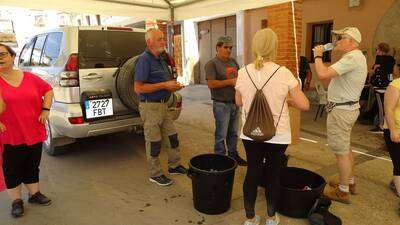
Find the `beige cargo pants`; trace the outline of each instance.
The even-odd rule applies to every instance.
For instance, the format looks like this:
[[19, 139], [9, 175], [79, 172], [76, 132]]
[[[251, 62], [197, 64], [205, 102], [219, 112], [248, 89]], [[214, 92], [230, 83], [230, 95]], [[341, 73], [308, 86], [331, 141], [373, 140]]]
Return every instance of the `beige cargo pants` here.
[[166, 103], [140, 102], [139, 109], [141, 118], [144, 123], [144, 130], [146, 154], [150, 173], [150, 177], [157, 177], [163, 174], [160, 163], [159, 156], [162, 146], [167, 149], [168, 161], [168, 166], [171, 168], [175, 168], [180, 165], [179, 141], [177, 135], [171, 115], [168, 112], [168, 107]]

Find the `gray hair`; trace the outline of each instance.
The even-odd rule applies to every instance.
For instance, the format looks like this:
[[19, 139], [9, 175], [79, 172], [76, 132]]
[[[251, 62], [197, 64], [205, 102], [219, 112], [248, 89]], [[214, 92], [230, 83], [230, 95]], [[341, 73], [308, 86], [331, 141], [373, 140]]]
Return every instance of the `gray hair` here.
[[145, 39], [146, 41], [153, 38], [153, 33], [158, 30], [160, 29], [155, 28], [151, 28], [147, 30], [145, 34]]

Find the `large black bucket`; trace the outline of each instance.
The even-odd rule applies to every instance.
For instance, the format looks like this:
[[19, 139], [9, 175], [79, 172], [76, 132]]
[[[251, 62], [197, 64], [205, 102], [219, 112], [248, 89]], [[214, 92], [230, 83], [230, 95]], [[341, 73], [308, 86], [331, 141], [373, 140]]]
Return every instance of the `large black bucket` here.
[[325, 179], [321, 176], [311, 171], [305, 169], [293, 167], [287, 167], [282, 170], [280, 179], [281, 185], [280, 190], [281, 194], [278, 212], [282, 214], [290, 217], [299, 218], [307, 218], [308, 213], [318, 197], [320, 197], [323, 192], [324, 188], [326, 184]]
[[230, 206], [235, 172], [237, 165], [236, 161], [232, 158], [227, 156], [214, 154], [202, 154], [204, 155], [199, 155], [192, 158], [189, 163], [189, 168], [188, 175], [192, 180], [192, 187], [194, 208], [203, 213], [214, 215], [223, 213], [229, 210]]

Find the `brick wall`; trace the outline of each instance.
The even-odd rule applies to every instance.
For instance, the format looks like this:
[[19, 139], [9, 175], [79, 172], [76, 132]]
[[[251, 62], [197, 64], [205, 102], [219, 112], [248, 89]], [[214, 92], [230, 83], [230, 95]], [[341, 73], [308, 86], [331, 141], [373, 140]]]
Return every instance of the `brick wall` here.
[[182, 42], [182, 36], [180, 35], [174, 35], [174, 58], [177, 70], [177, 72], [178, 76], [182, 76]]
[[[274, 30], [277, 34], [279, 42], [278, 45], [278, 53], [276, 63], [286, 67], [296, 76], [298, 76], [297, 62], [296, 57], [296, 50], [298, 58], [300, 56], [302, 37], [302, 0], [294, 2], [294, 10], [296, 31], [297, 49], [295, 42], [295, 35], [293, 21], [292, 2], [270, 6], [266, 8], [268, 23], [268, 27]], [[300, 136], [300, 111], [293, 108], [289, 109], [291, 119], [292, 139], [292, 143], [298, 143]]]
[[[277, 33], [279, 41], [278, 48], [278, 54], [276, 62], [277, 63], [288, 68], [297, 76], [296, 50], [295, 41], [295, 35], [293, 29], [293, 21], [292, 6], [290, 2], [288, 3], [280, 4], [267, 7], [268, 27], [272, 29]], [[301, 14], [302, 12], [301, 5], [302, 5], [301, 1], [296, 1], [294, 4], [295, 8], [294, 12], [295, 16], [296, 26], [297, 52], [298, 56], [300, 56], [302, 36], [302, 18]]]

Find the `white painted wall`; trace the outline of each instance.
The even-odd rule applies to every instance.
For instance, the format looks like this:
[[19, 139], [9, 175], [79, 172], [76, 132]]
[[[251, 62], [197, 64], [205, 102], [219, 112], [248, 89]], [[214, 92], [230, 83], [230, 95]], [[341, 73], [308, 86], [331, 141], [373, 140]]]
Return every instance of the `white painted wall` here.
[[198, 39], [197, 40], [198, 34], [198, 28], [197, 23], [192, 20], [185, 20], [183, 24], [183, 57], [182, 61], [183, 71], [183, 75], [180, 81], [181, 82], [186, 85], [194, 82], [194, 66], [199, 62], [199, 58]]
[[236, 42], [237, 56], [236, 58], [239, 65], [241, 68], [244, 64], [244, 57], [245, 53], [244, 48], [244, 43], [245, 35], [244, 30], [245, 22], [244, 18], [245, 16], [244, 11], [240, 11], [236, 13], [236, 35], [237, 33]]

